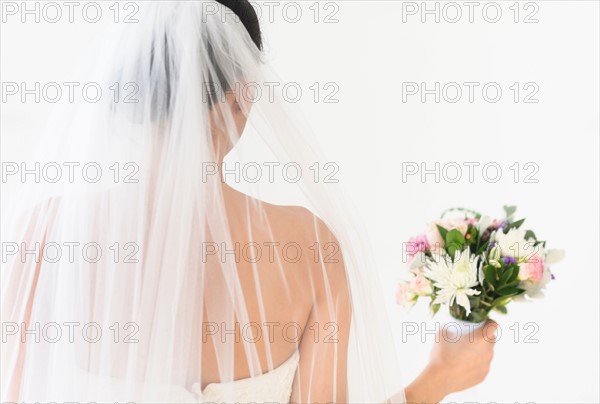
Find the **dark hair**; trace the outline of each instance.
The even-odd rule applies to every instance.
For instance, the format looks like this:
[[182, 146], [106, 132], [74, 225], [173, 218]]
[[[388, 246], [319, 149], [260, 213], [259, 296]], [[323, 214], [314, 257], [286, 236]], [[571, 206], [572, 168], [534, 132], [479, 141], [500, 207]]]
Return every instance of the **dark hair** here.
[[[221, 5], [230, 9], [236, 16], [239, 22], [243, 24], [249, 35], [259, 51], [262, 51], [262, 36], [259, 19], [254, 8], [248, 0], [215, 0]], [[214, 68], [215, 72], [215, 80], [219, 85], [219, 89], [215, 89], [215, 83], [206, 83], [207, 97], [209, 105], [213, 105], [219, 97], [223, 95], [223, 91], [231, 90], [231, 85], [225, 75], [216, 59], [211, 43], [207, 44], [209, 57]]]
[[[177, 71], [176, 67], [169, 64], [169, 58], [170, 46], [168, 38], [165, 35], [164, 42], [159, 46], [153, 45], [150, 54], [150, 70], [156, 72], [156, 75], [162, 79], [155, 88], [149, 89], [151, 96], [151, 107], [154, 119], [163, 119], [170, 114], [172, 107], [172, 90], [171, 86], [173, 77], [177, 75]], [[259, 20], [254, 8], [248, 0], [216, 0], [216, 2], [229, 9], [234, 13], [238, 21], [242, 23], [259, 51], [262, 51], [263, 46], [262, 37]], [[215, 52], [209, 42], [206, 46], [211, 65], [214, 66], [214, 83], [205, 83], [205, 98], [211, 107], [223, 92], [230, 89], [231, 85], [216, 61]], [[163, 60], [165, 62], [160, 64], [155, 64], [155, 53], [157, 49], [164, 54]]]
[[263, 50], [262, 36], [259, 19], [253, 6], [248, 0], [216, 0], [217, 2], [230, 9], [240, 20], [248, 32], [254, 43], [255, 43], [259, 50]]

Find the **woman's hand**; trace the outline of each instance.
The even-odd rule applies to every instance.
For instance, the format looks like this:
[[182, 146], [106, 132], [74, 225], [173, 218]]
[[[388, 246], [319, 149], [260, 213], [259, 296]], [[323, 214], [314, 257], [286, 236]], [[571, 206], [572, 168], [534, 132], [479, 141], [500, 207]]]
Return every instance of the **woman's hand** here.
[[405, 389], [407, 403], [439, 403], [446, 395], [472, 387], [482, 382], [488, 374], [493, 354], [493, 350], [495, 343], [495, 334], [498, 326], [496, 322], [489, 320], [483, 327], [475, 331], [473, 336], [463, 335], [458, 341], [452, 342], [443, 335], [439, 335], [439, 342], [434, 346], [429, 364], [414, 382]]

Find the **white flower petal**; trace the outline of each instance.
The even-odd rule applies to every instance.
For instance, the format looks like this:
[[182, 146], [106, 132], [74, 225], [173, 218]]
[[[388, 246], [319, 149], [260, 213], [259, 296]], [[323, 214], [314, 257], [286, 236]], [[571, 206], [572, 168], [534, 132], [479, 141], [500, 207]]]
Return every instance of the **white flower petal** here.
[[457, 304], [465, 308], [467, 316], [469, 315], [471, 311], [469, 299], [465, 293], [460, 293], [460, 292], [456, 294], [456, 300]]
[[427, 259], [426, 255], [422, 252], [419, 252], [414, 256], [413, 260], [410, 265], [410, 269], [416, 269], [421, 268], [427, 264]]
[[549, 265], [552, 265], [559, 262], [565, 258], [565, 250], [554, 249], [550, 249], [549, 251], [548, 249], [546, 256], [545, 263]]
[[478, 232], [482, 232], [484, 231], [491, 225], [492, 221], [490, 217], [488, 216], [482, 216], [476, 225]]

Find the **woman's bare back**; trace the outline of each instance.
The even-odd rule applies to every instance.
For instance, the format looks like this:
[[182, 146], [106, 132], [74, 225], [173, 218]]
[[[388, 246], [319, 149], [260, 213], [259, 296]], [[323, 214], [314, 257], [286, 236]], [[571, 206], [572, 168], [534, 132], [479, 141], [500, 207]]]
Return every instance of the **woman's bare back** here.
[[[323, 324], [311, 324], [310, 319], [316, 300], [316, 295], [324, 292], [328, 267], [343, 265], [337, 244], [331, 233], [320, 219], [306, 209], [299, 207], [271, 205], [225, 187], [224, 194], [232, 240], [230, 246], [225, 243], [212, 243], [203, 250], [209, 265], [211, 261], [219, 268], [227, 259], [236, 263], [248, 317], [247, 323], [235, 318], [232, 324], [220, 325], [212, 324], [208, 313], [204, 312], [202, 351], [202, 388], [211, 383], [224, 382], [219, 374], [215, 345], [236, 343], [234, 348], [235, 380], [252, 376], [244, 343], [256, 349], [261, 369], [265, 373], [279, 366], [292, 356], [299, 347], [303, 332], [309, 340], [324, 333], [335, 334], [335, 325], [325, 329]], [[206, 288], [212, 287], [207, 281]]]

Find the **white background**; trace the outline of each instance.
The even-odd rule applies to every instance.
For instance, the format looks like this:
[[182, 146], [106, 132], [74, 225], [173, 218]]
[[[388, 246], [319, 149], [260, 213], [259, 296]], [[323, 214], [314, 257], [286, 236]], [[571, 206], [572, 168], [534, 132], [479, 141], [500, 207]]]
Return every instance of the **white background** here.
[[[552, 246], [566, 249], [568, 258], [554, 268], [557, 280], [548, 287], [547, 298], [533, 304], [511, 304], [508, 316], [494, 316], [503, 329], [489, 378], [477, 388], [448, 397], [447, 401], [566, 403], [598, 403], [598, 283], [598, 264], [599, 18], [598, 1], [543, 1], [519, 3], [519, 22], [514, 22], [513, 2], [497, 2], [503, 14], [497, 24], [485, 21], [482, 11], [485, 1], [475, 8], [473, 24], [468, 21], [468, 7], [458, 1], [463, 17], [455, 24], [429, 14], [423, 23], [420, 14], [402, 17], [407, 2], [354, 0], [330, 2], [301, 1], [302, 17], [294, 24], [295, 8], [284, 11], [285, 2], [275, 3], [272, 16], [262, 14], [268, 54], [283, 80], [302, 84], [306, 94], [299, 103], [329, 157], [342, 167], [339, 175], [366, 222], [383, 287], [389, 299], [389, 313], [397, 338], [404, 381], [412, 379], [426, 363], [433, 336], [407, 336], [403, 342], [401, 321], [413, 321], [435, 327], [424, 302], [407, 313], [394, 305], [394, 286], [403, 274], [400, 243], [423, 230], [426, 223], [451, 206], [475, 208], [491, 215], [501, 215], [504, 203], [518, 205], [517, 216], [527, 217], [527, 225]], [[2, 25], [2, 81], [43, 80], [60, 82], [77, 55], [72, 52], [100, 31], [92, 24], [21, 24], [9, 22]], [[2, 160], [22, 159], [49, 112], [48, 107], [2, 103]], [[497, 104], [484, 100], [479, 85], [473, 103], [469, 102], [465, 87], [461, 101], [436, 103], [430, 95], [423, 104], [418, 94], [402, 101], [402, 82], [427, 82], [427, 88], [452, 82], [498, 83], [504, 92]], [[443, 177], [437, 182], [431, 173], [423, 182], [417, 174], [403, 181], [403, 163], [425, 163], [430, 170], [436, 164], [479, 162], [472, 184], [464, 167], [462, 179], [453, 184]], [[337, 103], [314, 102], [309, 86], [316, 82], [338, 84]], [[496, 184], [485, 179], [481, 168], [485, 163], [497, 163], [504, 171]], [[539, 88], [538, 103], [523, 103], [523, 84], [533, 81]], [[536, 183], [525, 183], [526, 163], [537, 164]], [[524, 342], [533, 329], [524, 327], [530, 321], [536, 323], [535, 343]], [[515, 104], [510, 86], [521, 83], [521, 98]], [[516, 182], [510, 168], [515, 162], [521, 166], [521, 178]], [[524, 17], [534, 11], [538, 23], [524, 23]], [[447, 18], [454, 18], [456, 9], [447, 9]], [[324, 23], [328, 14], [338, 22]], [[521, 328], [517, 343], [513, 329]], [[432, 10], [437, 3], [429, 1], [426, 6]], [[257, 4], [267, 14], [264, 1]], [[321, 11], [315, 23], [315, 8]], [[488, 19], [496, 15], [489, 9]]]

